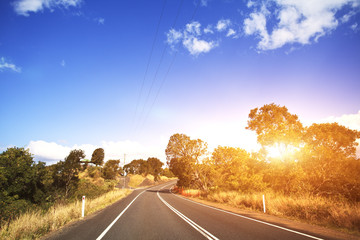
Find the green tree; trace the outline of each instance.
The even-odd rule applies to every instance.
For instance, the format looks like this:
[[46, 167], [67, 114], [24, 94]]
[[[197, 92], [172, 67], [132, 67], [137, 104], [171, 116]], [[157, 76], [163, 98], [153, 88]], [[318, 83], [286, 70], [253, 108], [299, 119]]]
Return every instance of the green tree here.
[[157, 181], [158, 181], [160, 173], [161, 173], [163, 164], [158, 158], [151, 157], [153, 158], [148, 158], [147, 161], [148, 166], [150, 174], [152, 174], [154, 176], [154, 180]]
[[121, 160], [108, 160], [105, 164], [103, 168], [103, 175], [104, 179], [115, 179], [116, 177], [119, 173], [121, 169], [120, 165], [119, 167], [120, 161]]
[[124, 171], [128, 174], [142, 174], [146, 176], [148, 173], [149, 175], [149, 167], [147, 161], [146, 161], [142, 159], [136, 159], [138, 160], [134, 160], [124, 166]]
[[13, 147], [8, 149], [0, 154], [0, 223], [9, 218], [11, 219], [21, 212], [26, 210], [33, 204], [40, 204], [44, 203], [47, 189], [44, 184], [44, 181], [46, 173], [45, 165], [43, 162], [35, 163], [32, 156], [29, 151], [22, 148]]
[[181, 186], [188, 187], [192, 185], [198, 187], [202, 189], [206, 189], [206, 184], [200, 175], [201, 173], [199, 170], [200, 158], [206, 153], [207, 149], [207, 144], [200, 139], [192, 140], [187, 135], [183, 134], [175, 134], [171, 136], [165, 152], [167, 157], [167, 163], [171, 171], [179, 178], [178, 185]]
[[95, 149], [92, 155], [91, 162], [92, 163], [96, 165], [97, 166], [102, 166], [104, 162], [104, 158], [105, 154], [104, 153], [104, 149], [102, 148], [99, 148]]
[[76, 190], [79, 179], [78, 175], [81, 168], [81, 164], [80, 160], [84, 158], [85, 154], [83, 150], [72, 150], [69, 154], [65, 159], [65, 161], [61, 161], [57, 163], [54, 167], [53, 177], [54, 181], [53, 183], [56, 188], [59, 188], [64, 191], [64, 197], [67, 198], [70, 194]]

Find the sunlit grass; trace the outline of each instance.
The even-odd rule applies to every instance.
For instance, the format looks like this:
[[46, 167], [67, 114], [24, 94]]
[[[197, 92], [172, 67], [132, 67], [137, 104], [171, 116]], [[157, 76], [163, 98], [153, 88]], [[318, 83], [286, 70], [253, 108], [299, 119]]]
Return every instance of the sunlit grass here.
[[[57, 230], [66, 224], [72, 222], [81, 218], [81, 211], [82, 201], [77, 201], [71, 204], [56, 206], [50, 209], [45, 214], [40, 211], [30, 212], [25, 213], [15, 220], [10, 223], [8, 227], [4, 226], [0, 232], [0, 239], [37, 239], [49, 232]], [[128, 189], [119, 189], [107, 193], [93, 200], [87, 199], [85, 207], [85, 215], [88, 215], [101, 209], [129, 195], [133, 191]]]
[[152, 178], [153, 181], [153, 177], [149, 175], [146, 177], [145, 177], [141, 175], [131, 175], [129, 174], [130, 179], [129, 184], [128, 182], [129, 187], [135, 188], [139, 187], [140, 184], [147, 178]]
[[[341, 229], [354, 233], [360, 234], [360, 203], [351, 204], [346, 202], [308, 195], [296, 196], [286, 196], [269, 192], [265, 194], [266, 204], [266, 213], [272, 215], [294, 219], [313, 224], [334, 228]], [[245, 194], [234, 191], [224, 191], [208, 193], [205, 193], [198, 190], [186, 189], [178, 189], [177, 191], [182, 195], [188, 197], [193, 197], [234, 207], [241, 209], [254, 210], [254, 211], [263, 212], [263, 207], [262, 194]]]
[[[130, 188], [131, 187], [134, 188], [151, 186], [157, 183], [155, 181], [154, 179], [154, 176], [149, 174], [145, 177], [142, 175], [135, 175], [129, 174], [130, 180], [128, 184]], [[158, 180], [158, 181], [165, 182], [173, 180], [178, 178], [169, 178], [165, 176], [160, 176]]]

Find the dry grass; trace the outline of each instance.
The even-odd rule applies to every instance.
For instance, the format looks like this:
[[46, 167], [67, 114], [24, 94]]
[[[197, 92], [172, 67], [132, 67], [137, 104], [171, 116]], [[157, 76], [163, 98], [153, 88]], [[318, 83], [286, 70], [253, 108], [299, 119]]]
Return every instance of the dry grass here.
[[[64, 206], [59, 206], [52, 208], [44, 214], [39, 211], [26, 213], [22, 215], [17, 219], [10, 223], [9, 227], [4, 227], [0, 232], [0, 239], [37, 239], [52, 231], [58, 230], [59, 229], [66, 224], [81, 218], [81, 208], [82, 204], [80, 200]], [[85, 215], [87, 215], [104, 208], [109, 205], [130, 194], [133, 191], [126, 189], [119, 190], [115, 190], [107, 193], [93, 200], [86, 200]]]
[[[286, 217], [303, 221], [304, 222], [345, 230], [352, 233], [360, 234], [360, 203], [352, 204], [346, 202], [319, 197], [311, 196], [285, 196], [272, 193], [265, 194], [266, 202], [266, 213], [277, 216]], [[226, 192], [220, 192], [207, 194], [191, 194], [196, 192], [196, 190], [184, 190], [189, 191], [188, 196], [194, 197], [199, 196], [205, 200], [211, 201], [228, 205], [234, 207], [259, 211], [263, 211], [262, 194], [244, 194], [232, 191]]]
[[[133, 188], [136, 188], [147, 178], [141, 175], [129, 175], [131, 174], [127, 175], [130, 177], [130, 181], [129, 181], [128, 185]], [[148, 176], [150, 176], [149, 174]]]
[[[154, 176], [149, 174], [145, 177], [142, 175], [135, 175], [129, 174], [130, 180], [128, 184], [130, 187], [134, 188], [151, 186], [155, 184], [157, 183], [154, 180]], [[168, 178], [164, 176], [160, 176], [158, 180], [161, 182], [165, 182], [173, 180], [178, 178]]]

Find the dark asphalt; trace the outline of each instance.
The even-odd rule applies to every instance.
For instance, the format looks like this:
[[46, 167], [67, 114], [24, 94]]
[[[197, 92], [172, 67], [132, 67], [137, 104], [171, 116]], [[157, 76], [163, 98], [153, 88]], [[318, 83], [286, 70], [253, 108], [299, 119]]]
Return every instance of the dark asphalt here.
[[[143, 192], [132, 204], [106, 233], [102, 239], [193, 239], [206, 239], [206, 237], [179, 216], [182, 214], [202, 228], [211, 234], [207, 239], [214, 239], [213, 236], [219, 239], [289, 239], [293, 240], [304, 239], [316, 239], [247, 219], [234, 215], [206, 207], [179, 197], [170, 193], [169, 189], [175, 182], [172, 185], [167, 183], [144, 190], [136, 190], [126, 198], [121, 200], [93, 216], [63, 229], [57, 233], [53, 234], [47, 238], [52, 240], [59, 239], [97, 239], [114, 220], [133, 200], [138, 195]], [[331, 238], [317, 235], [310, 232], [303, 232], [321, 239], [333, 239]], [[159, 196], [171, 206], [169, 207], [160, 200]], [[178, 215], [174, 213], [176, 210], [180, 212]], [[174, 207], [174, 211], [169, 208]]]

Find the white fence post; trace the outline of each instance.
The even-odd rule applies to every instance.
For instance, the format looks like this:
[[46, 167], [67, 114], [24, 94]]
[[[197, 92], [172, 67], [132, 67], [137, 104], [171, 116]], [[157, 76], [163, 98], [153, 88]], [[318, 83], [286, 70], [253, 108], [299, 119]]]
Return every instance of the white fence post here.
[[83, 196], [82, 199], [82, 219], [84, 217], [85, 207], [85, 196]]
[[264, 213], [266, 213], [265, 202], [265, 195], [263, 195], [263, 207]]

